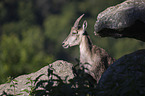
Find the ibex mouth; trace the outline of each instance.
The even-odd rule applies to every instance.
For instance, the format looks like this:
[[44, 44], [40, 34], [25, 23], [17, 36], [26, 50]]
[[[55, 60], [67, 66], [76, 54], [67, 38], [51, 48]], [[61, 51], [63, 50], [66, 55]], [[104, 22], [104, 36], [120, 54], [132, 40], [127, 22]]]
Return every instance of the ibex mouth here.
[[62, 47], [66, 49], [69, 48], [69, 44], [65, 45], [66, 44], [61, 45], [64, 46]]

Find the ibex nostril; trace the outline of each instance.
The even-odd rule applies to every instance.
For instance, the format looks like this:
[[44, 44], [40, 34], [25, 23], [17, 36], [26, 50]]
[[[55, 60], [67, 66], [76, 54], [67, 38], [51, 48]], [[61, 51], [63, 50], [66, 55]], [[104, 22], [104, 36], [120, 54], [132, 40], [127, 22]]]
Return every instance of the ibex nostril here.
[[63, 46], [65, 43], [62, 43]]

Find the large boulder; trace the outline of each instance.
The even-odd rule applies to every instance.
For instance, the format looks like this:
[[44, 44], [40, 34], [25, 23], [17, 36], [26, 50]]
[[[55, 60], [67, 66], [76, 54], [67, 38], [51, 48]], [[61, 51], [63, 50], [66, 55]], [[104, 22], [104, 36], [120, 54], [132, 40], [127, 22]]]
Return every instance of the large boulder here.
[[145, 37], [144, 39], [145, 33], [145, 0], [126, 0], [126, 1], [122, 3], [115, 6], [110, 7], [105, 10], [98, 15], [97, 20], [94, 26], [96, 36], [97, 35], [98, 37], [98, 35], [102, 37], [109, 37], [120, 38], [125, 37], [134, 38], [140, 40], [145, 41]]
[[124, 56], [119, 59], [112, 64], [104, 73], [101, 78], [99, 82], [99, 87], [98, 96], [145, 96], [145, 48], [144, 50], [140, 50]]
[[[5, 96], [10, 94], [12, 95], [16, 95], [21, 93], [22, 95], [27, 96], [29, 95], [32, 89], [30, 89], [34, 86], [37, 87], [37, 90], [44, 90], [46, 89], [42, 89], [42, 87], [38, 85], [40, 83], [44, 81], [46, 81], [51, 78], [51, 80], [57, 79], [61, 79], [67, 82], [64, 83], [68, 83], [68, 80], [72, 79], [73, 77], [74, 79], [74, 75], [72, 69], [73, 64], [72, 66], [72, 64], [65, 61], [59, 60], [42, 68], [38, 71], [27, 75], [23, 75], [16, 78], [9, 83], [4, 84], [0, 85], [0, 95]], [[55, 84], [53, 84], [53, 86], [58, 86]], [[52, 71], [53, 71], [53, 75], [52, 75]], [[47, 85], [46, 83], [42, 83]], [[50, 75], [51, 75], [53, 76], [47, 76]], [[36, 84], [35, 82], [36, 79]], [[32, 80], [32, 85], [31, 83]]]

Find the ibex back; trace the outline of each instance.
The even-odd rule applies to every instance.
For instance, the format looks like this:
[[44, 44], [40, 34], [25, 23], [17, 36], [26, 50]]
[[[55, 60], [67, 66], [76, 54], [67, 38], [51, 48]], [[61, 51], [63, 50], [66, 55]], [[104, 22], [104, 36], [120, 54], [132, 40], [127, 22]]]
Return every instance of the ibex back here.
[[64, 48], [67, 48], [72, 46], [79, 45], [80, 51], [80, 62], [85, 69], [88, 69], [84, 71], [89, 74], [98, 82], [101, 76], [108, 66], [114, 62], [116, 60], [114, 59], [103, 49], [92, 44], [92, 42], [89, 36], [86, 31], [87, 26], [87, 22], [86, 19], [83, 23], [82, 27], [79, 26], [79, 22], [84, 15], [85, 14], [81, 15], [75, 22], [74, 25], [71, 29], [71, 31], [67, 38], [66, 38], [62, 44]]

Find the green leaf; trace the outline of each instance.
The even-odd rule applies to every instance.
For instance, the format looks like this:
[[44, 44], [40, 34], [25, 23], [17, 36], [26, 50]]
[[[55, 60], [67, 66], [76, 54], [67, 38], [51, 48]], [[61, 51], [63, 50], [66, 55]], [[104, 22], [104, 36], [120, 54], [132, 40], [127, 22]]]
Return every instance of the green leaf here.
[[24, 93], [18, 93], [20, 94], [15, 94], [18, 95], [24, 95]]
[[34, 86], [27, 86], [31, 88], [32, 87]]
[[15, 82], [19, 82], [17, 80], [13, 80]]
[[10, 84], [10, 87], [14, 87], [13, 83], [11, 86]]
[[19, 83], [14, 83], [16, 85]]
[[32, 84], [34, 80], [30, 80], [30, 81]]
[[31, 82], [26, 82], [26, 85], [30, 83]]
[[29, 93], [29, 90], [27, 89], [25, 89], [20, 92], [25, 92]]
[[28, 77], [27, 80], [31, 80], [31, 77]]

